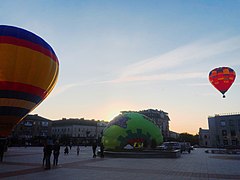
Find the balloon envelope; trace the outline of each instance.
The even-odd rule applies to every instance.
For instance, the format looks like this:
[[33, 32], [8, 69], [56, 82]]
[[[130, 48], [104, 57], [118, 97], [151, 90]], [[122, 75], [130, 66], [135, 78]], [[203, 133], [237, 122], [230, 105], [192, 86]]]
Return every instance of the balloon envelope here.
[[209, 74], [209, 80], [213, 86], [223, 94], [223, 98], [224, 97], [226, 96], [224, 94], [226, 93], [233, 83], [235, 79], [236, 75], [235, 71], [232, 69], [228, 67], [220, 67], [212, 70]]
[[5, 137], [9, 135], [13, 127], [31, 111], [41, 102], [44, 100], [54, 87], [58, 76], [59, 64], [57, 57], [55, 53], [48, 43], [47, 43], [40, 37], [26, 30], [12, 26], [0, 25], [0, 136]]
[[135, 143], [143, 144], [143, 146], [146, 146], [152, 143], [153, 139], [155, 141], [156, 145], [160, 145], [163, 141], [163, 137], [160, 129], [153, 120], [141, 114], [134, 112], [130, 112], [128, 113], [123, 113], [114, 118], [113, 120], [109, 122], [108, 126], [104, 129], [103, 133], [102, 142], [104, 144], [104, 148], [107, 150], [123, 150], [125, 146], [129, 145], [134, 146]]

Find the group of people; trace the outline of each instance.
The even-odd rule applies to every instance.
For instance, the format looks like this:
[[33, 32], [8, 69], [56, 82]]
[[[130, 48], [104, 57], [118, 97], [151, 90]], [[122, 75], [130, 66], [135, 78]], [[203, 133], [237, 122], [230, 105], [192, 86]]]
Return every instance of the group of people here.
[[[43, 151], [44, 157], [43, 155], [43, 160], [42, 164], [45, 169], [51, 169], [51, 156], [53, 153], [53, 166], [57, 166], [58, 164], [58, 160], [60, 152], [60, 146], [58, 142], [57, 140], [53, 146], [52, 143], [47, 142], [44, 144]], [[92, 143], [93, 158], [96, 158], [97, 154], [96, 156], [97, 145], [97, 141], [95, 139]], [[100, 145], [100, 157], [103, 158], [104, 156], [104, 147], [102, 142]], [[69, 149], [67, 145], [64, 149], [64, 155], [68, 155], [69, 151]], [[80, 152], [80, 148], [78, 145], [77, 147], [77, 154], [78, 156]]]
[[57, 166], [58, 164], [58, 159], [60, 152], [60, 146], [58, 142], [57, 142], [53, 145], [50, 143], [46, 143], [44, 144], [43, 153], [44, 153], [43, 160], [43, 164], [42, 164], [45, 169], [50, 169], [51, 167], [51, 156], [53, 152], [53, 158], [54, 156], [53, 162], [53, 166]]

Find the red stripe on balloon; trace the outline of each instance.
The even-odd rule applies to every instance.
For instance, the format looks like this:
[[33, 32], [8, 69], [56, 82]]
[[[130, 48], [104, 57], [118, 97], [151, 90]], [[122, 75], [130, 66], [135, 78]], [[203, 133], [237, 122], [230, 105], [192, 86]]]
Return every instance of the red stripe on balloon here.
[[29, 48], [36, 51], [40, 52], [45, 55], [49, 57], [58, 64], [59, 64], [58, 59], [55, 54], [54, 54], [49, 50], [37, 44], [33, 43], [32, 42], [21, 39], [16, 38], [8, 36], [0, 36], [0, 43], [12, 44], [15, 45], [24, 47]]
[[45, 92], [46, 94], [45, 90], [31, 85], [15, 82], [1, 81], [0, 81], [0, 90], [10, 90], [24, 92], [35, 95], [40, 96], [42, 98], [46, 97], [45, 96]]

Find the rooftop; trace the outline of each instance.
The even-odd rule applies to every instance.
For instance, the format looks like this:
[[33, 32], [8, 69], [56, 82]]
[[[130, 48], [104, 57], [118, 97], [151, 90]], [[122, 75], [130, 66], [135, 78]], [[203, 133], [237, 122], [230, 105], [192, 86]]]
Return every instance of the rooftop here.
[[218, 117], [221, 116], [221, 117], [224, 116], [231, 116], [240, 115], [240, 112], [232, 112], [230, 113], [224, 113], [216, 114], [213, 116], [208, 116], [208, 118]]

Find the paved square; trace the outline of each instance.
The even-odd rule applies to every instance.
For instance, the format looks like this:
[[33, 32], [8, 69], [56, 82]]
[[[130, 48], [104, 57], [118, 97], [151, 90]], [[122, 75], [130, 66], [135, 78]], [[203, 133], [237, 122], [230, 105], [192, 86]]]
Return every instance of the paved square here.
[[44, 170], [42, 163], [43, 152], [41, 147], [11, 147], [5, 155], [4, 162], [0, 163], [0, 178], [9, 179], [49, 179], [53, 180], [60, 179], [74, 179], [93, 180], [97, 179], [106, 180], [123, 180], [134, 179], [143, 180], [156, 179], [193, 180], [200, 179], [204, 180], [209, 179], [213, 180], [216, 179], [240, 179], [240, 155], [210, 154], [204, 153], [205, 149], [200, 148], [195, 150], [190, 154], [186, 153], [182, 154], [180, 158], [137, 158], [107, 158], [109, 157], [101, 158], [92, 158], [92, 154], [91, 147], [81, 147], [80, 154], [78, 157], [76, 147], [73, 147], [70, 151], [69, 155], [63, 155], [63, 146], [61, 149], [59, 159], [59, 167], [53, 167], [49, 170]]

